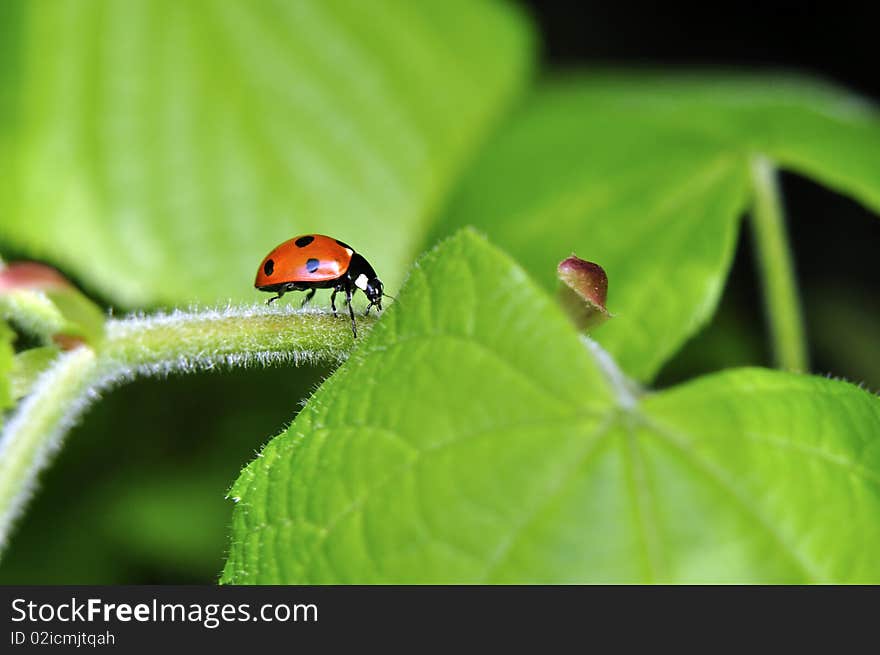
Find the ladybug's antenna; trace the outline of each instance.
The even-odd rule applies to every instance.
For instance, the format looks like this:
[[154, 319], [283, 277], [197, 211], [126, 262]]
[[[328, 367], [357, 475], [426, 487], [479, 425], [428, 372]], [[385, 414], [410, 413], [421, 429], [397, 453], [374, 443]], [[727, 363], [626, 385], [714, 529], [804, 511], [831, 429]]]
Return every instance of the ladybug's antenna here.
[[383, 297], [387, 297], [391, 299], [396, 301], [397, 300], [396, 297], [389, 295], [391, 294], [384, 293], [384, 290], [382, 294]]

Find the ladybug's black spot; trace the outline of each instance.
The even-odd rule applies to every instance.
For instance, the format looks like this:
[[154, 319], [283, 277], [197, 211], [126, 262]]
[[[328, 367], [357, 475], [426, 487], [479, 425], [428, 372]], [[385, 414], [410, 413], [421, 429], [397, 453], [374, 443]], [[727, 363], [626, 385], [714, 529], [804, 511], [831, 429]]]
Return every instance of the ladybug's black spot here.
[[306, 267], [309, 273], [314, 273], [319, 267], [319, 260], [314, 258], [309, 258], [306, 263]]
[[310, 235], [308, 236], [304, 236], [296, 239], [295, 244], [297, 247], [302, 248], [307, 246], [313, 242], [315, 237]]
[[274, 261], [270, 258], [264, 263], [263, 270], [266, 276], [271, 276], [274, 270]]
[[336, 243], [342, 247], [353, 251], [353, 248], [352, 248], [347, 244], [339, 240], [336, 240]]

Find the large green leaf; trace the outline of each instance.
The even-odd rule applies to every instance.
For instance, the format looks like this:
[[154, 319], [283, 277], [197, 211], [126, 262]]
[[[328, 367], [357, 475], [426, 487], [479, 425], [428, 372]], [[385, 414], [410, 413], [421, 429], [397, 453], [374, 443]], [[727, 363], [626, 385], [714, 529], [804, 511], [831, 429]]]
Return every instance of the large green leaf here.
[[274, 439], [242, 474], [229, 494], [235, 499], [232, 545], [222, 580], [233, 583], [668, 582], [880, 582], [880, 542], [880, 399], [848, 383], [755, 369], [731, 371], [658, 394], [639, 394], [600, 347], [578, 336], [556, 305], [510, 259], [468, 231], [444, 243], [417, 264], [399, 299], [346, 364], [316, 393], [288, 430]]
[[[761, 155], [783, 167], [814, 178], [880, 211], [880, 118], [873, 108], [842, 91], [801, 80], [771, 77], [634, 75], [621, 72], [572, 78], [545, 84], [510, 122], [465, 179], [436, 233], [437, 237], [466, 224], [478, 226], [509, 251], [545, 288], [555, 284], [555, 265], [571, 253], [603, 265], [609, 277], [608, 308], [617, 316], [594, 333], [630, 375], [646, 381], [713, 313], [730, 265], [740, 218], [752, 198], [750, 164]], [[829, 230], [842, 229], [829, 218]]]
[[422, 2], [333, 0], [232, 2], [157, 0], [63, 2], [17, 3], [8, 20], [0, 78], [15, 87], [3, 109], [1, 171], [18, 164], [0, 188], [0, 230], [7, 245], [60, 264], [116, 301], [127, 303], [207, 301], [255, 297], [250, 284], [259, 261], [273, 246], [297, 233], [318, 231], [338, 236], [363, 251], [392, 286], [399, 281], [436, 205], [488, 127], [527, 77], [532, 58], [530, 27], [511, 6], [468, 0]]

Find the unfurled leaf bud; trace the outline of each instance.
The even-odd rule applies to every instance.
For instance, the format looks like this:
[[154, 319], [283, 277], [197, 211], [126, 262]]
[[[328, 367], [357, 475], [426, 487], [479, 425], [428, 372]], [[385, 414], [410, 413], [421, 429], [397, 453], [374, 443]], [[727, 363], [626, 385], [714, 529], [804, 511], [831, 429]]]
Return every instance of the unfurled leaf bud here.
[[604, 269], [596, 263], [583, 260], [573, 255], [560, 262], [557, 268], [558, 278], [566, 285], [560, 288], [560, 301], [566, 311], [581, 330], [589, 330], [596, 327], [612, 316], [606, 307], [608, 280]]

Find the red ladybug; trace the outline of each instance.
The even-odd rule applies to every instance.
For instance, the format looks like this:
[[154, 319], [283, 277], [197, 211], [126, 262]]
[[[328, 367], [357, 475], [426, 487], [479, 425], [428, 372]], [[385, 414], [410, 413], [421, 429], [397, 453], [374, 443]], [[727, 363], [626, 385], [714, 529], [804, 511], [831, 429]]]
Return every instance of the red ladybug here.
[[365, 258], [356, 252], [346, 243], [328, 236], [315, 234], [299, 236], [280, 244], [265, 257], [258, 269], [254, 285], [258, 290], [277, 294], [267, 301], [268, 304], [281, 297], [288, 291], [309, 291], [302, 303], [304, 307], [313, 297], [318, 289], [332, 288], [331, 307], [336, 316], [335, 296], [339, 291], [345, 292], [351, 318], [353, 335], [357, 337], [355, 317], [351, 302], [352, 295], [357, 288], [364, 292], [369, 301], [365, 314], [375, 305], [378, 311], [382, 309], [383, 284]]

